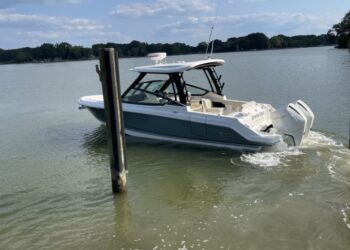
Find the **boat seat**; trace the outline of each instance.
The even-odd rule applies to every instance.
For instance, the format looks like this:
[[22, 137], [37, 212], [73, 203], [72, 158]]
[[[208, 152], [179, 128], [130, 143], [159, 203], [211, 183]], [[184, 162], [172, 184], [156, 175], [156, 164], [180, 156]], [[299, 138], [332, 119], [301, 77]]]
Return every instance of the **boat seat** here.
[[212, 103], [210, 99], [202, 98], [201, 100], [203, 108], [203, 112], [211, 113], [216, 114], [222, 114], [224, 110], [224, 108], [219, 107], [221, 108], [212, 107]]
[[198, 99], [191, 99], [190, 103], [190, 107], [192, 111], [201, 112], [203, 111], [203, 107], [200, 100]]

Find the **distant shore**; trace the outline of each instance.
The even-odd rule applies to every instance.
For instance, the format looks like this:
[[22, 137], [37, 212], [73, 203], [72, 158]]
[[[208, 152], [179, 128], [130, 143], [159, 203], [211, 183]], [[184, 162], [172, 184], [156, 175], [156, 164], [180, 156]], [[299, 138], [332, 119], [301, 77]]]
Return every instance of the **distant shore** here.
[[[24, 62], [0, 62], [0, 65], [22, 64], [42, 64], [59, 63], [70, 62], [91, 61], [100, 59], [97, 57], [90, 57], [92, 58], [71, 59], [64, 60], [62, 59], [50, 60], [46, 60], [38, 61], [36, 60]], [[232, 51], [218, 52], [214, 51], [214, 55], [216, 53], [226, 53], [245, 52], [266, 51], [280, 50], [293, 49], [313, 48], [324, 47], [332, 47], [336, 48], [336, 46], [334, 45], [320, 45], [322, 46], [303, 47], [299, 47], [279, 48], [273, 48], [261, 50], [252, 50]], [[169, 56], [191, 55], [204, 55], [205, 51], [201, 53], [197, 53], [179, 54], [175, 54]], [[127, 57], [119, 57], [120, 59], [137, 58], [141, 58], [146, 56], [129, 56]]]
[[[139, 57], [143, 57], [149, 53], [156, 52], [165, 52], [169, 55], [175, 55], [198, 54], [204, 53], [209, 45], [205, 42], [201, 42], [196, 46], [192, 46], [182, 43], [154, 43], [150, 44], [143, 42], [133, 41], [126, 44], [111, 43], [99, 44], [95, 44], [90, 48], [72, 45], [65, 42], [55, 44], [45, 43], [38, 47], [32, 48], [27, 47], [7, 50], [0, 49], [0, 64], [37, 63], [44, 63], [59, 62], [93, 60], [98, 58], [99, 49], [104, 48], [115, 48], [118, 52], [119, 58]], [[280, 35], [269, 38], [264, 33], [253, 33], [242, 37], [231, 37], [224, 42], [218, 39], [214, 40], [214, 53], [227, 52], [231, 52], [250, 51], [276, 49], [316, 47], [323, 46], [336, 46], [336, 38], [329, 34], [317, 35], [303, 35], [288, 37], [289, 36]]]

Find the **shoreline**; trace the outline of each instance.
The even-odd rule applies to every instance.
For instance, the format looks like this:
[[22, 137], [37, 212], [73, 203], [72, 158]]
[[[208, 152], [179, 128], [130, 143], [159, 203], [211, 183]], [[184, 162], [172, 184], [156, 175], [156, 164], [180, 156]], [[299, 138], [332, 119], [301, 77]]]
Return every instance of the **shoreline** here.
[[[15, 64], [19, 65], [24, 64], [46, 64], [55, 63], [74, 62], [87, 61], [98, 60], [98, 57], [92, 57], [94, 58], [76, 59], [70, 59], [66, 60], [62, 59], [47, 60], [42, 60], [40, 61], [36, 60], [24, 62], [0, 62], [0, 66], [3, 65], [10, 65]], [[349, 50], [346, 48], [338, 48], [335, 44], [333, 45], [322, 45], [318, 46], [300, 47], [277, 48], [263, 49], [246, 50], [234, 51], [226, 51], [214, 52], [214, 54], [225, 53], [249, 52], [263, 51], [267, 51], [295, 49], [315, 48], [324, 47], [333, 47], [334, 49], [345, 50]], [[181, 54], [177, 54], [167, 55], [170, 56], [193, 55], [198, 55], [203, 54], [205, 53], [179, 53]], [[122, 56], [124, 57], [119, 57], [119, 59], [140, 58], [146, 57], [144, 56], [127, 56], [129, 57]]]

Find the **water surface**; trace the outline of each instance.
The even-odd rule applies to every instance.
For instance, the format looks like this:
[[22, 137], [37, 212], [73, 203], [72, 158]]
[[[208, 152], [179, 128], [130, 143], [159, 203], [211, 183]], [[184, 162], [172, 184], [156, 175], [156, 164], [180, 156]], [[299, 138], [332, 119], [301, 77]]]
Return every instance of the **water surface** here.
[[[77, 100], [80, 96], [102, 93], [94, 68], [97, 61], [14, 65], [0, 65], [0, 98], [0, 249], [347, 249], [350, 243], [350, 152], [346, 147], [349, 129], [350, 105], [350, 53], [326, 47], [319, 48], [216, 54], [217, 58], [223, 58], [227, 63], [219, 70], [226, 84], [226, 95], [231, 98], [271, 103], [276, 107], [300, 98], [308, 103], [316, 115], [314, 130], [302, 146], [277, 152], [243, 154], [227, 150], [196, 147], [179, 144], [133, 139], [129, 138], [127, 144], [129, 169], [127, 194], [112, 197], [111, 191], [105, 128], [86, 111], [77, 110]], [[136, 75], [127, 69], [149, 63], [145, 58], [120, 60], [122, 88], [126, 88]], [[201, 55], [168, 57], [168, 61], [201, 59]]]

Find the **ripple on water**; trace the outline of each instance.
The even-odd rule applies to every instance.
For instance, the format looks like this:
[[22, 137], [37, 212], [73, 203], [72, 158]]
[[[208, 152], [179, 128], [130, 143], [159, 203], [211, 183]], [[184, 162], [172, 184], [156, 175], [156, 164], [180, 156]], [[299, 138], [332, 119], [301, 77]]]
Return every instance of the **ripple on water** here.
[[340, 142], [320, 132], [314, 131], [310, 131], [309, 136], [303, 140], [302, 144], [300, 148], [311, 148], [332, 147], [343, 147], [344, 145]]
[[350, 222], [348, 214], [349, 214], [350, 210], [349, 204], [347, 204], [346, 203], [345, 208], [343, 208], [340, 210], [342, 218], [343, 221], [348, 229], [350, 229]]
[[[314, 131], [310, 131], [309, 135], [303, 142], [301, 146], [297, 147], [284, 147], [282, 144], [272, 148], [265, 152], [251, 153], [241, 155], [240, 160], [251, 165], [268, 169], [275, 167], [286, 167], [292, 157], [296, 157], [304, 154], [304, 150], [321, 150], [325, 148], [333, 152], [335, 151], [341, 153], [344, 151], [344, 145], [334, 139], [323, 134], [319, 132]], [[329, 156], [333, 159], [327, 167], [330, 174], [333, 175], [335, 174], [335, 163], [338, 158], [337, 156]], [[350, 157], [350, 152], [345, 153]]]
[[255, 153], [243, 154], [240, 158], [241, 161], [248, 163], [255, 166], [261, 167], [267, 169], [280, 166], [281, 167], [288, 166], [289, 157], [302, 155], [303, 153], [300, 149], [296, 148], [290, 148], [280, 152], [265, 152]]

